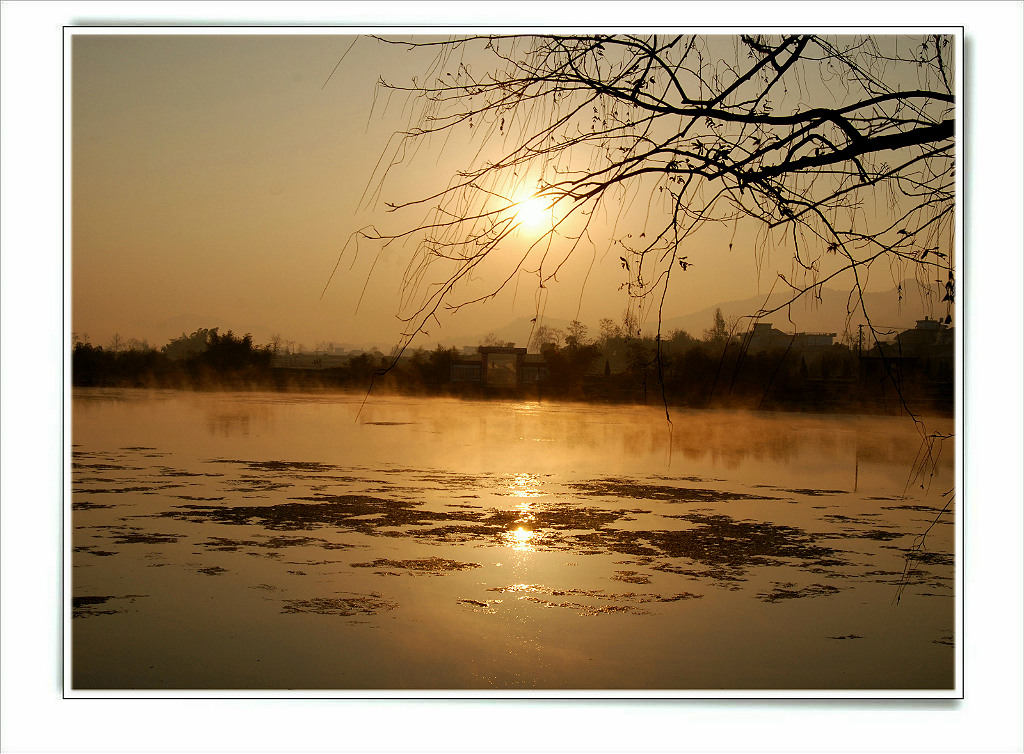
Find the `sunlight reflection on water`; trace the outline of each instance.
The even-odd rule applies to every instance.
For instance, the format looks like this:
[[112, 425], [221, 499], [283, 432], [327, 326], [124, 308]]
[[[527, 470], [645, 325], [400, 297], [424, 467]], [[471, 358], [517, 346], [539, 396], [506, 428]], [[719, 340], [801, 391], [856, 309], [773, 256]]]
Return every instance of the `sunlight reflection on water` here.
[[514, 550], [518, 552], [532, 552], [534, 548], [531, 545], [531, 541], [536, 533], [521, 526], [506, 533], [504, 537], [506, 544]]

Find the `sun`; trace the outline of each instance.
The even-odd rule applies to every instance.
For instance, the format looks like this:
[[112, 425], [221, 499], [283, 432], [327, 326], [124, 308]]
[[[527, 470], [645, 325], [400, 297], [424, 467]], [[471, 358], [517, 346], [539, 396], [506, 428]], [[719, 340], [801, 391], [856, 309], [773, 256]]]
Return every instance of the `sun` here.
[[550, 224], [552, 216], [550, 203], [542, 197], [532, 197], [515, 205], [515, 212], [517, 224], [530, 228], [535, 228], [545, 224]]

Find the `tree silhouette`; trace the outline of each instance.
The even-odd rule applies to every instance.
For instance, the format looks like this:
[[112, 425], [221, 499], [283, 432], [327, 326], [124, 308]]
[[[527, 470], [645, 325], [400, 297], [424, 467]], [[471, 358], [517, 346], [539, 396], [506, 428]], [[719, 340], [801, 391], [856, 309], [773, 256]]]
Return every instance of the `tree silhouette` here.
[[[876, 263], [938, 295], [951, 307], [953, 297], [954, 167], [953, 39], [945, 36], [592, 36], [532, 35], [379, 41], [410, 48], [434, 48], [436, 55], [426, 75], [409, 83], [379, 82], [387, 95], [408, 94], [410, 125], [393, 139], [365, 195], [369, 205], [378, 203], [396, 168], [404, 170], [419, 150], [441, 139], [449, 152], [469, 146], [464, 163], [442, 184], [409, 200], [385, 203], [390, 211], [418, 213], [389, 233], [371, 225], [352, 236], [385, 244], [410, 243], [401, 317], [407, 322], [406, 344], [436, 315], [496, 296], [522, 273], [534, 275], [543, 289], [580, 247], [603, 245], [621, 265], [625, 288], [635, 303], [660, 310], [673, 275], [690, 272], [687, 243], [709, 225], [722, 225], [734, 235], [739, 222], [755, 221], [759, 265], [769, 250], [785, 250], [793, 264], [771, 286], [785, 292], [784, 302], [751, 314], [765, 317], [838, 277], [850, 286], [849, 314], [864, 309], [862, 293], [869, 269]], [[512, 245], [527, 204], [547, 220], [533, 240]], [[477, 277], [494, 281], [483, 294], [465, 284]], [[598, 217], [622, 221], [599, 227]], [[515, 254], [494, 254], [508, 245]]]

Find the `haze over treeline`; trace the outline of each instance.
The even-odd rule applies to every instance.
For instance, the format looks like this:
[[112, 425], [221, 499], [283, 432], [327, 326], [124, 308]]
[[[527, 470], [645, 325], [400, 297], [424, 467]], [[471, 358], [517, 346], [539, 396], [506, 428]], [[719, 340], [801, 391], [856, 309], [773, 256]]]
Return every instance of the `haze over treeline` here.
[[[257, 344], [252, 335], [206, 327], [177, 337], [157, 349], [142, 341], [115, 336], [108, 345], [94, 345], [77, 333], [72, 352], [72, 381], [78, 387], [113, 387], [367, 391], [488, 398], [520, 398], [673, 405], [698, 408], [725, 407], [813, 410], [903, 410], [912, 403], [918, 409], [943, 412], [952, 409], [953, 389], [952, 331], [941, 323], [927, 319], [889, 340], [864, 341], [862, 333], [833, 343], [832, 334], [785, 334], [762, 322], [756, 330], [717, 307], [706, 328], [695, 334], [676, 328], [659, 336], [644, 332], [629, 311], [618, 321], [605, 317], [595, 329], [575, 320], [564, 326], [534, 325], [531, 338], [518, 351], [533, 353], [531, 378], [525, 378], [519, 365], [511, 385], [498, 388], [489, 382], [483, 353], [492, 350], [513, 353], [517, 344], [492, 333], [459, 348], [438, 343], [434, 348], [352, 350], [320, 342], [311, 350], [275, 335], [269, 344]], [[456, 371], [467, 369], [476, 376], [459, 378]]]
[[[290, 351], [359, 350], [378, 350], [388, 354], [396, 343], [351, 328], [346, 322], [340, 320], [335, 327], [295, 327], [293, 331], [267, 321], [247, 322], [240, 318], [207, 316], [197, 313], [184, 313], [157, 323], [124, 323], [112, 332], [76, 328], [78, 337], [87, 339], [92, 345], [109, 347], [116, 335], [122, 345], [130, 341], [160, 344], [219, 322], [223, 331], [251, 333], [256, 342], [269, 343], [277, 337]], [[834, 331], [841, 340], [845, 332], [856, 333], [858, 324], [867, 324], [859, 313], [848, 315], [849, 291], [822, 287], [820, 298], [800, 302], [787, 312], [779, 312], [763, 320], [785, 331]], [[457, 321], [465, 324], [432, 331], [419, 337], [414, 346], [430, 348], [438, 344], [448, 347], [459, 347], [479, 344], [490, 335], [504, 341], [527, 347], [538, 325], [564, 329], [572, 317], [533, 317], [521, 315], [485, 329], [480, 328], [478, 318], [468, 317]], [[936, 318], [939, 311], [935, 301], [922, 298], [919, 287], [905, 280], [899, 287], [865, 296], [875, 326], [888, 333], [913, 327], [914, 322], [926, 316]], [[727, 319], [741, 320], [744, 327], [749, 328], [751, 314], [762, 308], [766, 298], [754, 296], [743, 299], [724, 301], [687, 314], [668, 317], [661, 322], [661, 332], [666, 335], [679, 329], [692, 333], [702, 332], [719, 308]], [[653, 334], [659, 329], [656, 318], [641, 324], [642, 331]], [[584, 322], [595, 331], [600, 319]], [[611, 312], [608, 316], [618, 318], [621, 312]]]

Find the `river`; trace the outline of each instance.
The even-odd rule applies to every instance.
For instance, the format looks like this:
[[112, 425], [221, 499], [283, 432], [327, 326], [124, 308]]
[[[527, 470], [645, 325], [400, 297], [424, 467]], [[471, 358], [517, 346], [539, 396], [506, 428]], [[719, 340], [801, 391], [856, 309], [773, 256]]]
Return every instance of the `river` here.
[[[702, 692], [844, 690], [950, 692], [956, 684], [954, 440], [926, 442], [910, 418], [725, 411], [672, 411], [655, 408], [350, 395], [75, 389], [72, 396], [71, 498], [68, 515], [71, 690], [486, 690], [491, 692], [616, 690]], [[953, 432], [951, 419], [927, 419], [925, 434]]]

